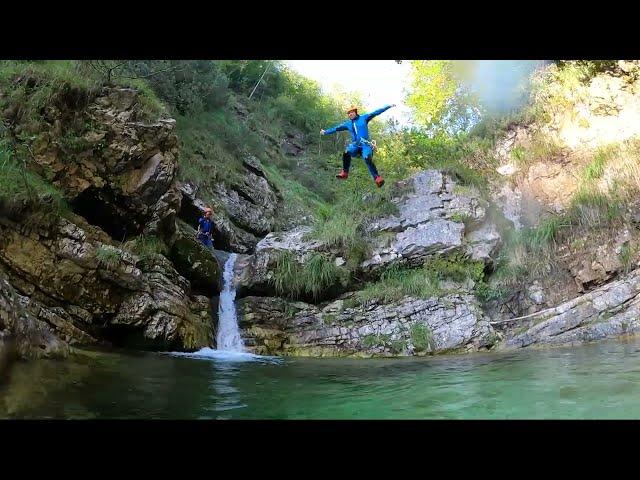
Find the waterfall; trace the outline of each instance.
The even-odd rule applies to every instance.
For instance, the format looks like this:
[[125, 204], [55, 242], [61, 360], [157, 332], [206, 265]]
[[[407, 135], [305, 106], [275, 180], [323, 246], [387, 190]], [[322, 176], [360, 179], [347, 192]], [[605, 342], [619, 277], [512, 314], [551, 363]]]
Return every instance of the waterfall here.
[[236, 290], [233, 284], [235, 262], [238, 254], [231, 253], [225, 263], [223, 269], [223, 288], [220, 294], [218, 310], [218, 331], [216, 340], [217, 349], [206, 347], [194, 352], [171, 352], [170, 355], [197, 358], [213, 359], [224, 362], [228, 361], [235, 362], [255, 361], [280, 364], [282, 359], [275, 357], [262, 356], [246, 352], [240, 334], [235, 305]]
[[218, 312], [217, 350], [221, 351], [242, 352], [244, 348], [238, 325], [235, 304], [236, 291], [233, 284], [234, 272], [234, 266], [237, 256], [235, 253], [231, 253], [224, 265], [223, 274], [223, 288], [220, 294]]

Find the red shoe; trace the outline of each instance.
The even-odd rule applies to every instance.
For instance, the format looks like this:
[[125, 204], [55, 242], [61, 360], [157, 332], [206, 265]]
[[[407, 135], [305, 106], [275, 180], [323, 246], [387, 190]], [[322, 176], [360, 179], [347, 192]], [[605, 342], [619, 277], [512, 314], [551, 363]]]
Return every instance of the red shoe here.
[[341, 179], [343, 180], [348, 178], [348, 173], [343, 170], [336, 176], [337, 179]]
[[380, 176], [378, 175], [374, 180], [376, 184], [379, 188], [383, 186], [385, 182], [384, 183], [384, 179]]

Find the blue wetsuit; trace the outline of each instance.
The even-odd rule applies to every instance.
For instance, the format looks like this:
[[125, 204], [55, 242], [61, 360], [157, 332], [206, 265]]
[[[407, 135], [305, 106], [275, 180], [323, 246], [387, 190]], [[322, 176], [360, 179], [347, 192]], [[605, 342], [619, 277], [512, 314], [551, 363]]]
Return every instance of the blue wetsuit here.
[[212, 220], [204, 217], [200, 217], [198, 221], [200, 228], [199, 234], [198, 235], [198, 239], [208, 248], [213, 248], [212, 238], [213, 224]]
[[373, 118], [391, 108], [391, 104], [369, 113], [358, 114], [353, 120], [349, 119], [342, 123], [328, 129], [324, 133], [325, 135], [332, 134], [338, 131], [349, 131], [353, 141], [348, 145], [343, 154], [343, 170], [348, 173], [352, 157], [361, 156], [364, 160], [370, 173], [374, 179], [378, 176], [378, 172], [372, 160], [373, 150], [369, 139], [368, 124]]

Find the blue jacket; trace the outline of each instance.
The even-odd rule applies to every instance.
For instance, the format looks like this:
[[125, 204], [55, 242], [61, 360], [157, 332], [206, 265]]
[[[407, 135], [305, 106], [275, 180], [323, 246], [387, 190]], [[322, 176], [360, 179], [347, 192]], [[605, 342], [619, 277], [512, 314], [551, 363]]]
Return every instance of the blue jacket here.
[[212, 220], [202, 217], [200, 217], [198, 221], [200, 228], [199, 236], [209, 236], [212, 234], [213, 224]]
[[364, 113], [359, 115], [353, 120], [349, 119], [342, 123], [325, 130], [325, 135], [332, 134], [338, 131], [343, 131], [347, 130], [350, 132], [353, 142], [357, 142], [361, 139], [369, 140], [368, 124], [373, 118], [391, 108], [391, 105], [388, 105], [369, 113]]

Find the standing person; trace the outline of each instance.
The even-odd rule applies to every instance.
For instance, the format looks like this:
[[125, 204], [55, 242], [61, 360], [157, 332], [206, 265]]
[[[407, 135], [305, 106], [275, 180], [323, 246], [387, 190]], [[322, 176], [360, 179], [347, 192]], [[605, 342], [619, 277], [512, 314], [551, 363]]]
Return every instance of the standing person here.
[[211, 218], [212, 212], [211, 208], [208, 207], [204, 209], [204, 217], [199, 218], [198, 222], [197, 237], [207, 248], [212, 249], [213, 247], [212, 236], [213, 228], [214, 224]]

